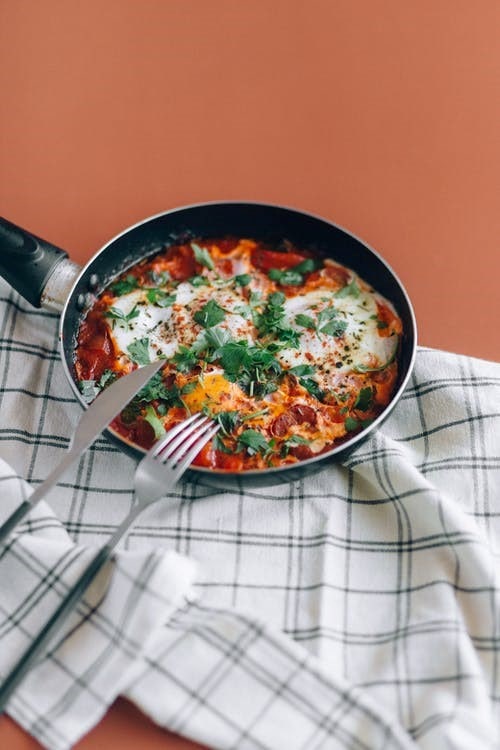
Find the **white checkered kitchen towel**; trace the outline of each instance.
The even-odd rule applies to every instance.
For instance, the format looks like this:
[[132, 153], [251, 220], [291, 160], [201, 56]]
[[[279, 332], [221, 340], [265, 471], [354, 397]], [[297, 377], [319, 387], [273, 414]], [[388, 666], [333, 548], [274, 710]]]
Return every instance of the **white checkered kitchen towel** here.
[[[103, 571], [61, 636], [10, 700], [9, 713], [50, 750], [67, 749], [97, 722], [118, 694], [125, 695], [160, 724], [215, 748], [269, 748], [283, 750], [410, 748], [473, 750], [499, 746], [500, 670], [500, 364], [420, 348], [414, 376], [397, 408], [381, 430], [343, 462], [304, 480], [272, 488], [224, 492], [184, 483], [139, 518], [112, 564]], [[0, 674], [4, 674], [96, 547], [103, 543], [131, 506], [134, 462], [100, 437], [20, 529], [22, 533], [0, 553]], [[27, 489], [18, 476], [36, 486], [62, 457], [80, 412], [59, 363], [56, 316], [30, 308], [0, 281], [0, 517], [4, 517]]]

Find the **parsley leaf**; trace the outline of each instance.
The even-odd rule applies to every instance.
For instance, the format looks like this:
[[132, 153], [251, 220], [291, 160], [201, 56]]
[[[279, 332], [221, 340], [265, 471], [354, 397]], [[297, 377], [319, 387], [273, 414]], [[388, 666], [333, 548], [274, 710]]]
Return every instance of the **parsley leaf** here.
[[310, 394], [314, 396], [319, 400], [323, 400], [325, 394], [316, 381], [310, 378], [300, 378], [299, 382]]
[[181, 372], [187, 372], [194, 368], [197, 363], [197, 357], [194, 351], [183, 345], [179, 345], [178, 352], [173, 356], [173, 360], [177, 368]]
[[130, 312], [126, 314], [118, 308], [111, 306], [104, 314], [105, 317], [112, 319], [114, 328], [115, 323], [119, 322], [127, 331], [129, 327], [132, 320], [139, 316], [140, 312], [136, 304], [130, 311]]
[[242, 274], [235, 276], [235, 283], [240, 286], [247, 286], [250, 282], [252, 278], [250, 274]]
[[150, 424], [154, 431], [155, 439], [160, 439], [166, 432], [165, 426], [159, 418], [153, 406], [149, 404], [146, 408], [144, 415], [144, 419]]
[[201, 247], [197, 244], [191, 241], [191, 247], [193, 251], [196, 261], [201, 265], [206, 267], [211, 270], [215, 270], [215, 265], [210, 254], [207, 249]]
[[195, 287], [206, 286], [210, 284], [210, 280], [203, 276], [199, 275], [192, 277], [188, 279], [188, 283]]
[[284, 458], [289, 454], [290, 448], [299, 445], [308, 445], [311, 441], [299, 435], [293, 435], [286, 440], [285, 439], [281, 445], [280, 454], [281, 457]]
[[300, 313], [295, 316], [295, 320], [296, 324], [308, 329], [316, 330], [316, 323], [313, 318], [304, 314]]
[[214, 450], [228, 454], [233, 454], [233, 448], [226, 446], [220, 434], [216, 434], [212, 440], [212, 445]]
[[121, 296], [128, 293], [132, 291], [138, 287], [138, 280], [133, 274], [128, 274], [124, 278], [117, 281], [111, 285], [111, 291], [117, 296]]
[[255, 315], [255, 324], [261, 335], [278, 332], [282, 329], [284, 320], [284, 310], [283, 305], [286, 299], [284, 294], [280, 292], [273, 292], [268, 298], [262, 313]]
[[349, 416], [350, 417], [347, 417], [344, 424], [345, 424], [346, 431], [350, 432], [356, 430], [360, 425], [359, 421]]
[[370, 407], [372, 403], [373, 397], [373, 391], [371, 387], [366, 387], [361, 389], [358, 395], [354, 404], [354, 408], [363, 411], [367, 411]]
[[225, 311], [216, 301], [210, 300], [198, 311], [194, 313], [193, 317], [196, 322], [206, 328], [210, 328], [221, 322], [225, 317]]
[[258, 453], [266, 454], [270, 450], [270, 446], [268, 442], [260, 432], [252, 429], [247, 429], [240, 434], [238, 438], [237, 449], [241, 450], [245, 448], [249, 455], [254, 455]]
[[288, 372], [297, 376], [298, 377], [313, 375], [315, 372], [315, 367], [308, 365], [298, 365], [289, 369]]
[[[280, 329], [277, 333], [279, 340], [285, 344], [290, 348], [296, 349], [300, 348], [300, 334], [296, 331], [292, 329]], [[283, 348], [282, 346], [278, 348]]]
[[270, 279], [277, 282], [282, 285], [293, 286], [300, 286], [303, 282], [303, 276], [299, 273], [292, 269], [281, 271], [278, 269], [269, 269], [268, 275]]
[[313, 271], [316, 267], [316, 262], [312, 259], [305, 259], [305, 260], [289, 269], [283, 270], [276, 269], [274, 268], [269, 270], [268, 275], [270, 279], [282, 285], [293, 286], [297, 286], [303, 284], [303, 274]]
[[109, 369], [106, 369], [102, 374], [100, 379], [98, 383], [98, 386], [101, 390], [110, 385], [117, 379], [117, 373]]
[[143, 337], [143, 338], [135, 340], [127, 347], [127, 351], [131, 360], [139, 365], [145, 365], [150, 363], [149, 350], [149, 341], [148, 337]]
[[78, 383], [82, 396], [86, 403], [91, 403], [99, 393], [99, 388], [96, 384], [95, 380], [91, 379], [87, 380], [82, 380]]
[[343, 287], [334, 293], [336, 298], [343, 298], [350, 295], [354, 297], [358, 297], [360, 293], [360, 289], [355, 279], [348, 284]]
[[319, 333], [324, 333], [335, 337], [339, 337], [344, 333], [347, 328], [347, 321], [341, 319], [339, 320], [332, 320], [327, 323], [320, 328], [319, 329]]
[[170, 294], [163, 290], [159, 288], [149, 288], [146, 294], [148, 301], [162, 308], [168, 307], [174, 304], [176, 300], [176, 294]]

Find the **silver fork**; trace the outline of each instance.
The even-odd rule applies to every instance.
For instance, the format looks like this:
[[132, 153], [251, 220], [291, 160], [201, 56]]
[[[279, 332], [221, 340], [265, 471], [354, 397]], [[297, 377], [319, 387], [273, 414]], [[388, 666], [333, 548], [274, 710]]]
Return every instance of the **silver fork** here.
[[9, 673], [0, 688], [0, 713], [4, 710], [9, 698], [35, 661], [41, 654], [57, 630], [71, 613], [79, 600], [105, 563], [111, 556], [114, 548], [141, 512], [166, 494], [183, 474], [208, 440], [215, 435], [220, 426], [201, 414], [195, 414], [167, 432], [163, 438], [153, 446], [140, 462], [134, 475], [134, 503], [129, 513], [110, 538], [88, 565], [63, 599], [56, 610]]

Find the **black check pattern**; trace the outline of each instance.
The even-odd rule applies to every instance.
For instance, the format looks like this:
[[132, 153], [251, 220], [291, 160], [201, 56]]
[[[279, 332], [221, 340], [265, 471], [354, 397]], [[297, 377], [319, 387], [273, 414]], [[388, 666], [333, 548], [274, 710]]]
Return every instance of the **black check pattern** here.
[[[100, 718], [117, 694], [127, 695], [158, 723], [216, 748], [273, 748], [290, 750], [408, 748], [475, 750], [500, 746], [500, 365], [420, 347], [413, 378], [399, 404], [381, 430], [340, 465], [332, 465], [312, 477], [277, 487], [229, 492], [186, 482], [140, 516], [112, 565], [103, 571], [61, 636], [11, 700], [10, 714], [51, 750], [67, 749]], [[100, 437], [41, 504], [0, 555], [0, 671], [4, 673], [82, 567], [93, 545], [102, 544], [131, 507], [134, 462]], [[30, 308], [0, 281], [0, 516], [5, 516], [27, 491], [19, 476], [36, 486], [61, 458], [80, 412], [59, 364], [56, 316]]]

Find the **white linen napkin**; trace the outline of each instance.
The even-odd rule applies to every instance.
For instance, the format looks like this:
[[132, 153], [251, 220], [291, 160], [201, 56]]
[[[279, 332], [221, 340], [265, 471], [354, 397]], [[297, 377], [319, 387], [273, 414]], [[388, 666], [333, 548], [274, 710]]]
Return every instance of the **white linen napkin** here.
[[[500, 745], [500, 364], [419, 348], [413, 380], [383, 428], [342, 462], [301, 480], [269, 488], [240, 487], [232, 492], [185, 481], [139, 518], [112, 563], [92, 588], [63, 637], [14, 695], [8, 707], [12, 716], [51, 750], [70, 747], [97, 721], [118, 693], [130, 698], [158, 723], [214, 748], [345, 748], [402, 748], [484, 750]], [[0, 673], [4, 673], [34, 631], [96, 546], [103, 544], [130, 508], [134, 462], [101, 437], [29, 518], [12, 544], [0, 554]], [[58, 362], [56, 316], [29, 308], [0, 284], [0, 457], [1, 513], [6, 515], [23, 491], [18, 475], [38, 485], [61, 457], [80, 412]]]
[[[179, 730], [214, 747], [278, 748], [327, 747], [358, 747], [361, 742], [372, 748], [412, 748], [410, 737], [368, 697], [340, 679], [334, 678], [305, 649], [250, 615], [233, 610], [208, 608], [196, 600], [191, 589], [195, 570], [191, 560], [172, 551], [146, 553], [120, 552], [102, 571], [42, 659], [30, 672], [9, 702], [9, 713], [50, 750], [66, 750], [97, 722], [120, 693], [133, 699], [158, 723]], [[44, 502], [32, 511], [30, 520], [20, 525], [0, 556], [0, 674], [6, 675], [95, 551], [75, 545]], [[2, 511], [11, 511], [29, 491], [6, 463], [0, 460], [0, 485], [2, 489]]]

